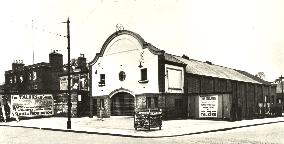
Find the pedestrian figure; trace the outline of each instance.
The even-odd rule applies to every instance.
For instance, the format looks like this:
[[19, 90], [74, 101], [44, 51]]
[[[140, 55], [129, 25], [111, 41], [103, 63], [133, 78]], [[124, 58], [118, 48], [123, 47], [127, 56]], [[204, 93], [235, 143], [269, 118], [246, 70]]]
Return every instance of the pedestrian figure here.
[[1, 108], [2, 114], [2, 118], [3, 116], [4, 122], [5, 122], [9, 121], [11, 118], [15, 118], [18, 122], [19, 121], [18, 117], [15, 112], [11, 104], [5, 99], [3, 99]]
[[4, 118], [5, 114], [4, 105], [3, 106], [3, 102], [1, 99], [0, 104], [0, 122], [6, 121], [4, 120], [7, 118]]
[[8, 106], [7, 101], [8, 100], [4, 99], [3, 99], [2, 103], [3, 101], [2, 106], [2, 116], [4, 120], [4, 122], [7, 122], [10, 115], [9, 104]]
[[7, 102], [8, 105], [10, 109], [10, 118], [15, 118], [18, 123], [19, 121], [19, 119], [13, 107], [10, 103], [11, 102]]

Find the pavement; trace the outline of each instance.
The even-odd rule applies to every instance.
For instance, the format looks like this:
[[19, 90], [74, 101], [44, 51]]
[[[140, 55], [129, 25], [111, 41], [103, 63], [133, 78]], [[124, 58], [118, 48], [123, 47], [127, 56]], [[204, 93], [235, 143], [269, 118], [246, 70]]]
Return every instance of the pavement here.
[[191, 135], [205, 133], [215, 132], [220, 131], [224, 131], [241, 128], [248, 127], [277, 123], [284, 123], [284, 117], [268, 118], [248, 120], [237, 121], [233, 122], [224, 121], [206, 120], [182, 119], [183, 120], [166, 120], [162, 122], [162, 129], [157, 128], [153, 128], [149, 131], [145, 129], [141, 129], [135, 130], [133, 125], [134, 121], [133, 117], [125, 116], [113, 116], [109, 118], [99, 119], [96, 117], [91, 118], [87, 117], [77, 118], [71, 118], [71, 129], [67, 129], [67, 118], [63, 117], [57, 117], [41, 118], [21, 120], [19, 122], [15, 121], [7, 122], [0, 122], [0, 126], [20, 127], [46, 130], [72, 132], [91, 134], [97, 134], [119, 136], [125, 137], [146, 138], [176, 137], [179, 136]]

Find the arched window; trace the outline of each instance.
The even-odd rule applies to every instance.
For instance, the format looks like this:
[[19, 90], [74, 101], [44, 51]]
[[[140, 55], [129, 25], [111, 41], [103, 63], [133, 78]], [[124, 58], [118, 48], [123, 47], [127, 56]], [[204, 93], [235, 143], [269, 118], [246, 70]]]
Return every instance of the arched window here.
[[124, 71], [120, 71], [119, 74], [119, 79], [120, 81], [124, 81], [126, 77], [126, 75]]

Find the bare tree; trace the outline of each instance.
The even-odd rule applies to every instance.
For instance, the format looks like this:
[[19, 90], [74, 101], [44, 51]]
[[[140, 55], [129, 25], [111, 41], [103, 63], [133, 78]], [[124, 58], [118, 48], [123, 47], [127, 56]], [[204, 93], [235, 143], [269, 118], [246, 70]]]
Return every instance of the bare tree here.
[[263, 72], [258, 72], [255, 76], [261, 79], [264, 79], [265, 77], [265, 73]]

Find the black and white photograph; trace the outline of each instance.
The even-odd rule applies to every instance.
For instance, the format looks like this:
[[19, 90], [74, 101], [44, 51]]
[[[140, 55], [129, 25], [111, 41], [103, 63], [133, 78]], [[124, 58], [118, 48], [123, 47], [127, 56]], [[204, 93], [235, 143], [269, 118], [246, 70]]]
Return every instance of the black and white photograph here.
[[284, 1], [280, 0], [8, 0], [0, 0], [0, 112], [0, 144], [9, 144], [145, 144], [153, 143], [163, 144], [284, 144]]

